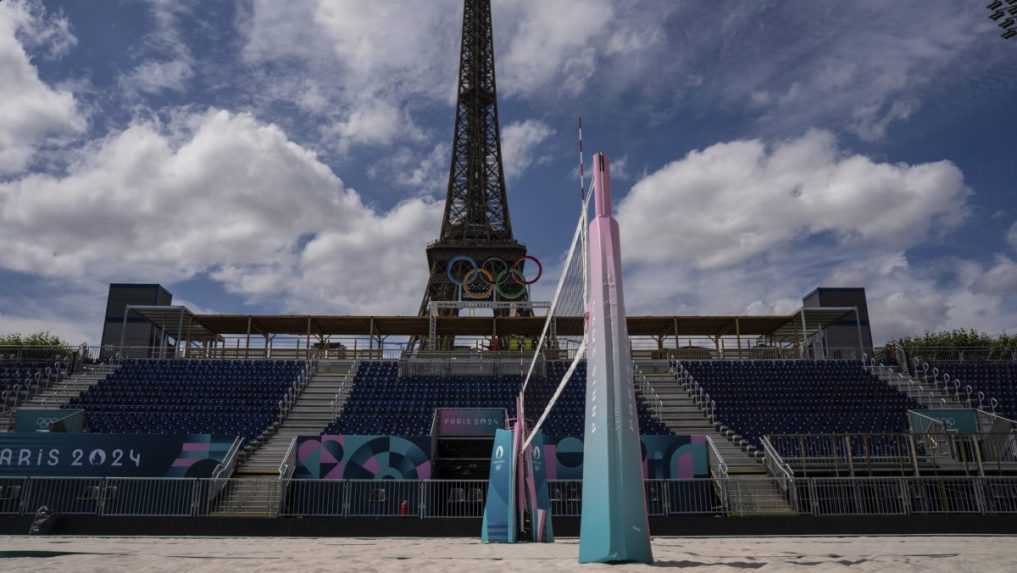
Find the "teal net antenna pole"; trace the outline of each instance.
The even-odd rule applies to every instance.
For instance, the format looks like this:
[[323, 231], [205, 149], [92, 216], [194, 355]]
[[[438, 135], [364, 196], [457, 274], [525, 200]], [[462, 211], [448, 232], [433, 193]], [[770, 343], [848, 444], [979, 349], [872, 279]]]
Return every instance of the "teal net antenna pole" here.
[[579, 563], [653, 562], [643, 481], [639, 430], [623, 295], [618, 221], [613, 218], [608, 159], [601, 153], [594, 157], [595, 216], [589, 226], [589, 290], [586, 313], [587, 358], [588, 362], [580, 550]]

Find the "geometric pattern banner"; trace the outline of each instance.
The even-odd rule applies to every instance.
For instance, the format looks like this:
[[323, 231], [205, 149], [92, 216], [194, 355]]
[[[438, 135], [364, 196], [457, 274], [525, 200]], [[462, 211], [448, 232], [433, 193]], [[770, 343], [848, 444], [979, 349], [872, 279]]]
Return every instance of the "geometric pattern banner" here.
[[385, 479], [408, 480], [430, 480], [432, 472], [430, 455], [431, 447], [431, 437], [370, 436], [360, 435], [324, 435], [320, 436], [302, 436], [297, 438], [297, 465], [292, 479], [315, 480], [380, 480]]
[[[705, 436], [643, 435], [641, 440], [643, 476], [647, 479], [681, 480], [710, 477], [709, 462]], [[583, 464], [583, 442], [576, 437], [564, 437], [555, 444], [545, 444], [543, 449], [546, 462], [547, 480], [582, 480]]]

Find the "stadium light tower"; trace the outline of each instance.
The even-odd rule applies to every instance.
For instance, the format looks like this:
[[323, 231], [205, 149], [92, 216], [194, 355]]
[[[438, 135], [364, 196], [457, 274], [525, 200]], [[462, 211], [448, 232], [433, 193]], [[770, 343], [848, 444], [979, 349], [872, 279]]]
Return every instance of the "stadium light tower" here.
[[1012, 39], [1017, 37], [1017, 0], [994, 0], [985, 7], [990, 11], [989, 18], [997, 23], [1003, 30], [1001, 37], [1004, 39]]

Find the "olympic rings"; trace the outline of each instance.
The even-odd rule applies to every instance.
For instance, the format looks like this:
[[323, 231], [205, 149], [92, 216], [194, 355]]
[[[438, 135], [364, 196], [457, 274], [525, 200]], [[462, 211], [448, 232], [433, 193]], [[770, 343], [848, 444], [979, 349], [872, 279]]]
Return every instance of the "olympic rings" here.
[[[540, 260], [535, 257], [526, 255], [511, 264], [497, 257], [490, 258], [478, 265], [476, 260], [467, 256], [456, 256], [448, 262], [447, 277], [452, 284], [463, 289], [464, 298], [479, 300], [491, 298], [495, 294], [506, 300], [517, 300], [526, 293], [526, 287], [539, 281], [543, 274], [543, 266]], [[527, 261], [534, 263], [538, 269], [536, 275], [529, 279], [525, 276], [524, 269]]]

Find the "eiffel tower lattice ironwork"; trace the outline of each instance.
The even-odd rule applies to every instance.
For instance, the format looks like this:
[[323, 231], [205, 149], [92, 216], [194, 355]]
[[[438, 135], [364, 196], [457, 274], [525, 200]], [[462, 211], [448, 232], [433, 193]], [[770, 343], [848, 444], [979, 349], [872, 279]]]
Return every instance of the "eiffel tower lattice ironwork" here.
[[[457, 269], [449, 270], [449, 264], [460, 257], [467, 257], [481, 267], [491, 261], [488, 274], [494, 274], [526, 256], [526, 247], [514, 240], [508, 204], [502, 156], [498, 110], [491, 4], [491, 0], [465, 0], [457, 105], [451, 166], [440, 238], [428, 246], [427, 254], [430, 276], [420, 309], [420, 316], [428, 316], [433, 301], [447, 302], [467, 299], [473, 301], [500, 300], [495, 288], [486, 296], [463, 296], [463, 287], [452, 282]], [[526, 288], [515, 291], [513, 302], [528, 301]], [[443, 314], [455, 314], [455, 309], [446, 309]]]

